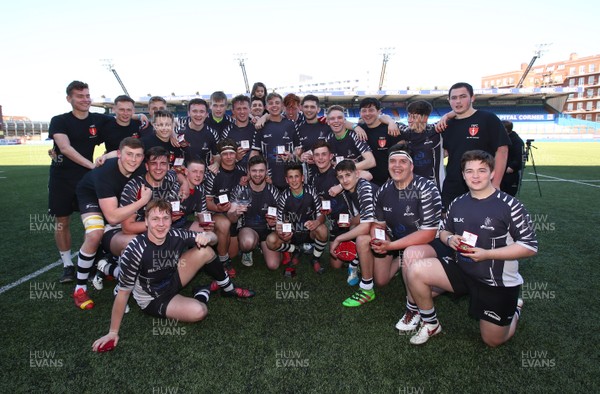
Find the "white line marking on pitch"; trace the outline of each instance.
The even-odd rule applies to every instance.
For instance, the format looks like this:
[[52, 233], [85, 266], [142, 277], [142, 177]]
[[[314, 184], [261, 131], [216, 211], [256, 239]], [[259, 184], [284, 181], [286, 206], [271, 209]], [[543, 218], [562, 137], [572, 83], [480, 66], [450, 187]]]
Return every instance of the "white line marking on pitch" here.
[[[600, 188], [600, 185], [596, 185], [583, 182], [575, 180], [571, 180], [555, 177], [541, 174], [537, 174], [538, 176], [545, 177], [556, 180], [573, 183], [590, 186], [593, 187]], [[531, 175], [535, 175], [535, 173], [528, 173]]]
[[23, 283], [44, 273], [57, 266], [62, 265], [62, 261], [56, 261], [56, 262], [48, 265], [24, 277], [23, 277], [12, 283], [4, 286], [0, 288], [0, 294], [1, 294]]

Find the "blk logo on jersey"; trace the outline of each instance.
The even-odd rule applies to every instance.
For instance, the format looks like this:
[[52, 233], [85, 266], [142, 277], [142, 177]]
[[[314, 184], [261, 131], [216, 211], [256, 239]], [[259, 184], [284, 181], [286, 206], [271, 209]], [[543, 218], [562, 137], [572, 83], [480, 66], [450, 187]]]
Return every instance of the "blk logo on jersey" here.
[[472, 137], [473, 136], [477, 135], [479, 131], [479, 127], [478, 124], [472, 124], [469, 128], [469, 133]]
[[89, 128], [89, 132], [91, 136], [96, 136], [97, 134], [97, 130], [95, 125], [90, 125]]
[[387, 141], [386, 137], [379, 137], [378, 141], [378, 145], [380, 148], [384, 148], [386, 146], [387, 142]]

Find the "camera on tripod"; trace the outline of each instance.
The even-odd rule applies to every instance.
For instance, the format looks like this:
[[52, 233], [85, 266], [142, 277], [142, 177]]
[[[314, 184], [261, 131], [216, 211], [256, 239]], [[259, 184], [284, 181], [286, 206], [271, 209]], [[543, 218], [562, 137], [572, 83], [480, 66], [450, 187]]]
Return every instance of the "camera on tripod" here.
[[[525, 148], [523, 154], [522, 160], [523, 166], [523, 171], [526, 166], [526, 164], [531, 157], [531, 160], [540, 197], [542, 196], [542, 194], [536, 167], [532, 149], [531, 148], [538, 149], [531, 144], [536, 140], [532, 139], [527, 139], [525, 143]], [[520, 188], [522, 181], [522, 175], [519, 181], [519, 191], [520, 193]]]
[[532, 147], [537, 149], [534, 145], [533, 147], [531, 143], [535, 141], [535, 139], [527, 139], [525, 143], [525, 149], [523, 153], [523, 162], [524, 166], [522, 167], [525, 167], [525, 163], [529, 161], [529, 157], [533, 155], [531, 151], [531, 149]]

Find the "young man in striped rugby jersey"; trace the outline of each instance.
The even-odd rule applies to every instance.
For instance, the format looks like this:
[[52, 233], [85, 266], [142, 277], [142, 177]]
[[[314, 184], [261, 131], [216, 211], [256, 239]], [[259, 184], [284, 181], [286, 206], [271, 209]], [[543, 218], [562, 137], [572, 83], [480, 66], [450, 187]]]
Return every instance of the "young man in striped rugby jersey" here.
[[[438, 229], [441, 215], [441, 199], [439, 191], [433, 180], [414, 174], [413, 153], [405, 142], [391, 147], [388, 153], [388, 170], [390, 177], [375, 194], [375, 214], [376, 220], [371, 229], [371, 234], [367, 237], [359, 238], [357, 243], [365, 249], [370, 243], [372, 252], [368, 253], [364, 263], [368, 264], [373, 263], [375, 283], [379, 286], [384, 286], [405, 266], [417, 258], [422, 257], [421, 248], [426, 247], [434, 240]], [[403, 323], [402, 318], [396, 327], [404, 331], [410, 330], [397, 326]], [[436, 256], [432, 251], [431, 256]]]
[[406, 280], [410, 294], [418, 308], [422, 323], [420, 329], [409, 341], [413, 344], [422, 344], [442, 330], [433, 303], [432, 293], [438, 288], [460, 295], [468, 294], [470, 298], [469, 313], [479, 320], [481, 338], [489, 347], [496, 347], [508, 341], [515, 333], [523, 302], [518, 297], [523, 279], [518, 271], [518, 259], [535, 255], [538, 249], [533, 223], [528, 212], [517, 199], [495, 188], [493, 184], [495, 158], [483, 149], [464, 152], [460, 163], [463, 177], [470, 191], [453, 200], [448, 209], [447, 215], [442, 222], [439, 241], [440, 246], [436, 251], [438, 258], [421, 258], [418, 264], [408, 265]]
[[132, 294], [143, 312], [153, 316], [185, 322], [196, 322], [204, 319], [208, 312], [206, 305], [210, 296], [210, 291], [206, 286], [195, 290], [192, 298], [184, 296], [178, 293], [190, 283], [200, 269], [204, 269], [209, 275], [223, 279], [225, 275], [214, 251], [210, 246], [217, 243], [216, 235], [211, 232], [198, 233], [187, 230], [171, 228], [171, 220], [172, 208], [170, 203], [160, 198], [152, 201], [146, 206], [145, 221], [147, 231], [135, 237], [128, 245], [121, 260], [122, 271], [119, 277], [119, 289], [113, 305], [109, 333], [94, 342], [92, 347], [93, 351], [102, 351], [107, 346], [117, 346], [119, 339], [119, 330], [127, 305], [128, 297]]
[[[338, 227], [350, 227], [350, 230], [339, 235], [331, 242], [330, 251], [334, 250], [340, 242], [357, 239], [359, 236], [368, 234], [371, 224], [375, 220], [374, 213], [374, 196], [377, 186], [360, 177], [360, 172], [353, 161], [346, 159], [337, 164], [335, 168], [338, 181], [343, 188], [350, 213], [348, 217], [338, 215]], [[351, 296], [344, 301], [343, 305], [349, 307], [356, 307], [375, 299], [375, 293], [373, 287], [373, 268], [371, 264], [365, 266], [361, 265], [361, 271], [362, 277], [359, 284], [359, 289]], [[368, 248], [360, 247], [357, 243], [357, 254], [361, 262], [367, 258]]]
[[325, 224], [325, 217], [321, 212], [321, 200], [312, 187], [304, 184], [302, 165], [296, 162], [288, 166], [285, 171], [285, 179], [288, 186], [280, 195], [277, 208], [277, 219], [276, 230], [267, 236], [266, 242], [269, 249], [280, 252], [288, 252], [292, 253], [291, 261], [282, 261], [282, 265], [287, 265], [284, 272], [285, 277], [293, 277], [296, 273], [296, 265], [300, 262], [299, 245], [306, 243], [314, 243], [313, 256], [311, 263], [313, 270], [320, 274], [324, 272], [320, 258], [327, 243], [328, 233]]

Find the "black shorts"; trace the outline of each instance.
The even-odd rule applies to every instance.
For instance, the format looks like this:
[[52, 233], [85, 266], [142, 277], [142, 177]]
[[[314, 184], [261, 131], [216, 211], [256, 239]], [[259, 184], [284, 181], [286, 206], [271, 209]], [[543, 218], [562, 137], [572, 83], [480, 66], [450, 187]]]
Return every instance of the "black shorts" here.
[[73, 176], [59, 176], [50, 174], [48, 185], [48, 214], [60, 217], [70, 216], [74, 212], [79, 210], [79, 206], [76, 193], [76, 188], [78, 183], [83, 175], [77, 177]]
[[457, 295], [463, 295], [468, 294], [470, 298], [469, 310], [469, 314], [478, 319], [487, 321], [499, 326], [506, 326], [511, 324], [515, 314], [520, 288], [520, 286], [510, 287], [501, 287], [489, 286], [464, 273], [460, 267], [453, 261], [446, 263], [442, 261], [442, 265], [453, 289], [453, 293]]
[[451, 248], [443, 243], [438, 237], [428, 244], [433, 248], [436, 253], [437, 258], [443, 263], [447, 264], [450, 262], [456, 262], [456, 251]]
[[91, 200], [83, 200], [78, 197], [78, 202], [79, 210], [81, 214], [94, 213], [100, 213], [102, 217], [102, 212], [99, 206], [98, 200], [97, 199]]
[[328, 219], [329, 229], [329, 237], [330, 241], [334, 239], [336, 237], [340, 235], [349, 231], [350, 231], [350, 227], [339, 227], [337, 223], [333, 221], [329, 220]]
[[308, 231], [301, 231], [299, 232], [294, 232], [291, 240], [290, 243], [296, 245], [300, 245], [306, 243], [311, 243], [315, 241], [310, 237], [310, 232]]
[[78, 207], [81, 214], [88, 213], [96, 212], [100, 213], [102, 212], [99, 206], [98, 198], [95, 191], [84, 188], [79, 185], [75, 190], [78, 203]]
[[111, 252], [110, 246], [112, 239], [117, 233], [121, 231], [121, 229], [119, 228], [115, 228], [105, 231], [104, 233], [101, 241], [101, 245], [104, 250], [109, 253]]
[[166, 318], [166, 312], [169, 302], [180, 292], [183, 287], [179, 276], [179, 272], [176, 270], [169, 280], [165, 281], [164, 287], [160, 290], [160, 294], [149, 303], [146, 308], [142, 309], [143, 312], [152, 316]]

